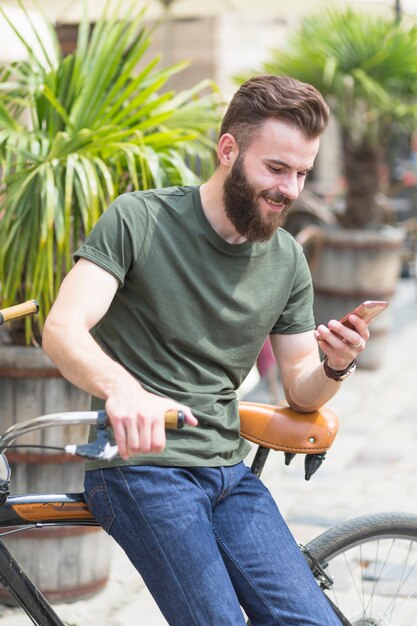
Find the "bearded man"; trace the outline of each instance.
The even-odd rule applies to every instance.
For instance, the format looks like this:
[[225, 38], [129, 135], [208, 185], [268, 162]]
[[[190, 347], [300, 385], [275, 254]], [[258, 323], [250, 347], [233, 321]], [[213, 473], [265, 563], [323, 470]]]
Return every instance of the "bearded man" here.
[[[286, 77], [260, 76], [243, 83], [231, 101], [221, 125], [216, 172], [200, 187], [176, 187], [123, 194], [111, 204], [75, 256], [77, 262], [64, 281], [44, 329], [44, 347], [66, 378], [93, 395], [93, 407], [106, 409], [120, 456], [111, 462], [87, 462], [84, 494], [91, 510], [104, 529], [122, 546], [146, 583], [170, 626], [244, 626], [242, 607], [254, 626], [269, 625], [336, 626], [339, 622], [316, 583], [268, 490], [244, 463], [250, 445], [240, 437], [236, 391], [255, 362], [266, 337], [270, 336], [287, 402], [297, 411], [315, 411], [334, 395], [369, 335], [365, 322], [352, 315], [353, 330], [334, 320], [315, 329], [312, 307], [313, 293], [309, 270], [301, 247], [282, 227], [289, 205], [299, 196], [319, 150], [319, 139], [328, 121], [328, 106], [314, 87]], [[171, 409], [184, 411], [186, 426], [183, 431], [164, 432], [164, 413]], [[325, 364], [320, 361], [318, 341], [325, 356]]]

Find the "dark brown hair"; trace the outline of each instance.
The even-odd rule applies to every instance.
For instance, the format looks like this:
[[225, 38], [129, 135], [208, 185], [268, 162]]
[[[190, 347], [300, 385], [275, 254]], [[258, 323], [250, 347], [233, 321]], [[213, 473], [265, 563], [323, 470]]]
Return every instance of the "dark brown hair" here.
[[329, 118], [329, 108], [319, 91], [311, 85], [286, 76], [266, 75], [252, 78], [243, 84], [232, 98], [221, 124], [220, 136], [228, 132], [233, 135], [241, 149], [245, 148], [259, 125], [271, 118], [279, 119], [292, 125], [301, 130], [307, 139], [313, 139], [319, 136], [325, 129]]

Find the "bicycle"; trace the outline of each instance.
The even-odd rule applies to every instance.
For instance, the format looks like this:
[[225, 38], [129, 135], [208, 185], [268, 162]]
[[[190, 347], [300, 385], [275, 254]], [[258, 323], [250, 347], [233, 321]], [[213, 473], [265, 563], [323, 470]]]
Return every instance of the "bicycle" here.
[[[381, 513], [358, 517], [329, 529], [305, 545], [300, 547], [316, 579], [332, 606], [343, 626], [411, 626], [417, 623], [417, 515], [402, 513]], [[11, 593], [32, 622], [40, 626], [66, 626], [51, 605], [16, 561], [1, 538], [12, 531], [51, 526], [98, 526], [81, 493], [10, 495], [10, 470], [6, 454], [8, 449], [17, 438], [32, 431], [58, 425], [67, 426], [71, 424], [95, 424], [97, 428], [97, 439], [87, 444], [67, 444], [65, 452], [89, 458], [112, 458], [118, 451], [110, 445], [105, 412], [81, 412], [59, 413], [36, 417], [11, 427], [0, 436], [0, 581]], [[297, 413], [290, 408], [240, 401], [241, 435], [257, 446], [251, 470], [260, 477], [271, 449], [284, 452], [286, 465], [297, 454], [305, 454], [305, 477], [308, 481], [319, 467], [336, 436], [338, 428], [338, 417], [327, 408], [308, 414]], [[37, 312], [36, 301], [0, 310], [0, 323]], [[182, 428], [184, 415], [175, 411], [166, 416], [166, 427]]]

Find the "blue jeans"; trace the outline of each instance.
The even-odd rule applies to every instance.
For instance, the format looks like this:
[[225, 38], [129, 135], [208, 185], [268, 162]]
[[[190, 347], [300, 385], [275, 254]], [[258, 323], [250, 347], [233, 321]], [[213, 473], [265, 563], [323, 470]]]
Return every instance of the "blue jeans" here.
[[85, 479], [86, 499], [91, 510], [101, 525], [122, 547], [140, 574], [170, 626], [244, 626], [243, 608], [253, 625], [340, 626], [311, 573], [299, 549], [280, 514], [270, 493], [258, 478], [242, 462], [234, 466], [213, 468], [190, 467], [128, 466], [88, 471]]

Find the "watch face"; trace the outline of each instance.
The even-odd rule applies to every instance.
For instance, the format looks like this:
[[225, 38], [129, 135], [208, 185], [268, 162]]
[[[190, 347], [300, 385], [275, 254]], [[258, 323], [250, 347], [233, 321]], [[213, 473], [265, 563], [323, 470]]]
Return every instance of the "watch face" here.
[[356, 368], [356, 363], [357, 362], [353, 363], [345, 373], [341, 374], [340, 379], [340, 380], [344, 380], [350, 376], [355, 372]]

